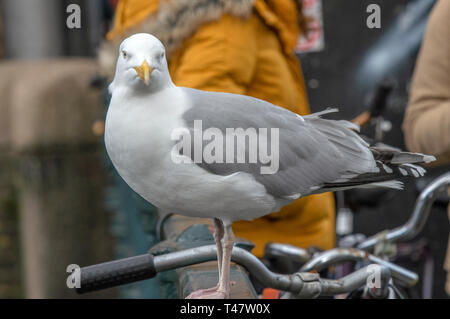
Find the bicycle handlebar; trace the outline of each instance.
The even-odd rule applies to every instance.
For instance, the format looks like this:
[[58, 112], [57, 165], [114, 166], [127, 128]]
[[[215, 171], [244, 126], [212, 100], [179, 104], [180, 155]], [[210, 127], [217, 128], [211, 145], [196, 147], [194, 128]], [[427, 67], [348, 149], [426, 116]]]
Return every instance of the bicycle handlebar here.
[[[81, 268], [80, 288], [76, 289], [78, 293], [83, 293], [108, 288], [154, 277], [159, 272], [217, 259], [216, 245], [209, 245], [158, 256], [147, 254]], [[422, 230], [428, 217], [432, 204], [441, 191], [450, 185], [450, 171], [429, 184], [418, 198], [412, 215], [406, 224], [381, 235], [378, 234], [367, 239], [357, 247], [362, 250], [372, 250], [376, 244], [382, 240], [393, 242], [412, 238]], [[305, 273], [298, 273], [294, 275], [282, 275], [273, 273], [268, 269], [252, 254], [238, 247], [234, 247], [232, 253], [232, 260], [243, 266], [266, 286], [295, 293], [301, 295], [302, 288], [305, 284]], [[335, 249], [321, 254], [303, 266], [302, 270], [320, 269], [334, 261], [348, 258], [359, 259], [366, 258], [392, 272], [393, 276], [410, 286], [417, 282], [417, 275], [396, 265], [369, 254], [363, 256], [361, 252], [339, 249]], [[320, 279], [320, 294], [326, 294], [328, 286], [331, 292], [347, 288], [341, 284], [345, 278], [359, 278], [355, 272], [341, 279], [340, 284], [326, 279]]]
[[387, 100], [395, 85], [394, 80], [389, 77], [378, 84], [372, 97], [368, 109], [364, 112], [360, 114], [351, 121], [357, 124], [361, 127], [365, 126], [373, 118], [379, 117], [383, 112], [387, 105]]
[[412, 287], [417, 283], [419, 278], [417, 274], [402, 267], [368, 253], [364, 251], [352, 248], [336, 248], [320, 253], [302, 266], [300, 271], [309, 271], [313, 270], [320, 271], [334, 264], [342, 262], [353, 261], [359, 261], [368, 260], [368, 261], [385, 267], [390, 270], [392, 277], [397, 279], [407, 286]]
[[305, 249], [295, 246], [287, 244], [275, 243], [268, 243], [265, 247], [264, 255], [266, 259], [267, 258], [287, 257], [289, 259], [297, 262], [303, 264], [307, 262], [311, 258], [311, 254]]
[[[80, 288], [76, 288], [78, 293], [84, 293], [151, 278], [160, 272], [187, 266], [217, 259], [216, 245], [208, 245], [156, 256], [148, 254], [138, 256], [81, 268]], [[258, 258], [242, 248], [234, 247], [232, 251], [232, 260], [244, 267], [263, 284], [268, 287], [290, 292], [301, 298], [316, 297], [321, 295], [328, 296], [352, 291], [366, 284], [369, 276], [373, 275], [373, 271], [367, 266], [338, 280], [323, 279], [316, 273], [277, 274], [269, 270]], [[381, 282], [379, 287], [370, 292], [376, 297], [386, 296], [390, 277], [390, 270], [384, 266], [379, 266]]]
[[423, 228], [427, 220], [433, 203], [438, 195], [450, 185], [450, 172], [448, 172], [431, 182], [420, 194], [418, 198], [412, 215], [405, 225], [386, 232], [382, 232], [370, 237], [358, 245], [358, 248], [364, 250], [370, 250], [374, 248], [376, 244], [382, 241], [394, 242], [402, 240], [407, 240], [416, 236]]
[[99, 264], [81, 268], [80, 288], [75, 289], [79, 293], [84, 293], [108, 288], [129, 283], [151, 278], [156, 275], [156, 271], [154, 261], [154, 256], [150, 254], [146, 254], [137, 256], [118, 260]]

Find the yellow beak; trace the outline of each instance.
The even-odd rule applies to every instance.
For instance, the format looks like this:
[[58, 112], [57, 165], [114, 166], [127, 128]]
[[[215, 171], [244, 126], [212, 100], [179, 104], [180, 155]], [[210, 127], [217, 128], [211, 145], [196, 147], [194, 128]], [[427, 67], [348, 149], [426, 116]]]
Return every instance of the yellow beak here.
[[140, 79], [148, 86], [150, 82], [150, 77], [151, 73], [153, 70], [154, 69], [150, 67], [146, 60], [144, 60], [144, 62], [138, 67], [134, 67]]

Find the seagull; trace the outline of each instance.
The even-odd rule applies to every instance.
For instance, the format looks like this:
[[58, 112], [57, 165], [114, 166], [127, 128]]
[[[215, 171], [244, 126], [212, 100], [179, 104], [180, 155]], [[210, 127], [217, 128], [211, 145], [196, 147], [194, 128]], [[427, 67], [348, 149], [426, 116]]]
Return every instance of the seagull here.
[[337, 110], [331, 109], [305, 116], [301, 116], [265, 101], [244, 95], [205, 91], [176, 86], [172, 81], [168, 69], [164, 46], [154, 35], [139, 33], [126, 38], [120, 45], [114, 78], [109, 87], [111, 98], [105, 122], [105, 144], [109, 157], [120, 175], [135, 192], [160, 209], [194, 217], [212, 218], [214, 222], [214, 238], [217, 246], [219, 281], [216, 287], [193, 292], [186, 298], [230, 298], [230, 262], [234, 239], [232, 223], [238, 220], [252, 220], [271, 213], [301, 197], [313, 194], [357, 187], [379, 187], [402, 188], [402, 183], [394, 179], [405, 176], [420, 177], [426, 170], [414, 164], [434, 161], [434, 157], [416, 153], [410, 153], [387, 147], [372, 147], [358, 135], [356, 125], [348, 121], [327, 119], [322, 116]]

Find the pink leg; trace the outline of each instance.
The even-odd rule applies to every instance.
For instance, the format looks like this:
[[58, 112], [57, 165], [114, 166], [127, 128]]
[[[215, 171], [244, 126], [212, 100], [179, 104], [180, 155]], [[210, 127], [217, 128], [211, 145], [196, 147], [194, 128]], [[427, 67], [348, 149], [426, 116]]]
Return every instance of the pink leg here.
[[234, 243], [234, 235], [232, 229], [231, 224], [225, 226], [223, 240], [222, 246], [223, 244], [222, 271], [222, 275], [219, 282], [219, 287], [217, 291], [218, 293], [223, 294], [223, 298], [229, 298], [230, 294], [230, 268], [231, 256]]
[[214, 220], [215, 231], [214, 234], [215, 243], [216, 242], [218, 259], [218, 263], [219, 281], [222, 275], [222, 274], [221, 270], [223, 257], [222, 244], [222, 240], [224, 236], [224, 226], [221, 220], [216, 218]]
[[[220, 219], [214, 218], [214, 228], [215, 226], [214, 234], [214, 238], [216, 243], [217, 249], [218, 264], [219, 282], [222, 275], [222, 270], [221, 272], [222, 266], [223, 253], [222, 244], [222, 239], [224, 235], [224, 227], [222, 222]], [[210, 293], [216, 292], [219, 287], [218, 283], [215, 287], [205, 289], [201, 289], [193, 292], [188, 296], [187, 295], [186, 299], [191, 299], [202, 298], [202, 296], [206, 296]]]
[[[219, 287], [212, 290], [204, 291], [195, 295], [195, 298], [202, 299], [224, 299], [229, 298], [230, 294], [230, 265], [232, 250], [234, 243], [234, 236], [232, 230], [231, 225], [226, 225], [224, 228], [224, 235], [222, 239], [222, 247], [223, 253], [221, 267], [221, 275], [219, 281]], [[186, 298], [191, 298], [191, 295]], [[192, 293], [194, 294], [197, 292]]]

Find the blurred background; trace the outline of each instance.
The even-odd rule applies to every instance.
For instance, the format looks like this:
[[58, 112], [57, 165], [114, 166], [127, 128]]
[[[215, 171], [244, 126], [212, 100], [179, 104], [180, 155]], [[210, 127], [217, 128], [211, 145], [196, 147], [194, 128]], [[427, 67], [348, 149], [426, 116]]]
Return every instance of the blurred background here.
[[[105, 80], [99, 75], [96, 57], [97, 50], [111, 26], [117, 0], [0, 0], [0, 298], [80, 298], [66, 286], [66, 266], [75, 263], [82, 266], [144, 253], [157, 242], [157, 211], [131, 191], [116, 174], [107, 157], [103, 141], [103, 123], [108, 99]], [[338, 106], [340, 118], [351, 119], [368, 109], [377, 87], [388, 80], [392, 90], [385, 102], [382, 130], [383, 143], [405, 149], [401, 125], [408, 99], [410, 82], [415, 61], [434, 0], [328, 0], [319, 2], [316, 11], [322, 34], [316, 47], [299, 47], [298, 57], [301, 61], [312, 112]], [[422, 185], [413, 181], [406, 184], [406, 191], [382, 198], [374, 204], [358, 206], [354, 221], [354, 231], [368, 235], [400, 225], [408, 219]], [[415, 266], [420, 273], [425, 266], [435, 275], [431, 297], [443, 299], [445, 278], [443, 265], [448, 236], [448, 219], [445, 205], [435, 205], [419, 243], [433, 259], [430, 264]], [[83, 297], [142, 298], [157, 298], [161, 295], [155, 278], [144, 282], [88, 295]], [[377, 3], [382, 11], [380, 30], [366, 27], [367, 5]], [[66, 24], [69, 4], [77, 4], [81, 10], [81, 28], [69, 29]], [[376, 133], [370, 124], [362, 133], [372, 136]], [[430, 169], [430, 176], [437, 176], [443, 169]]]

